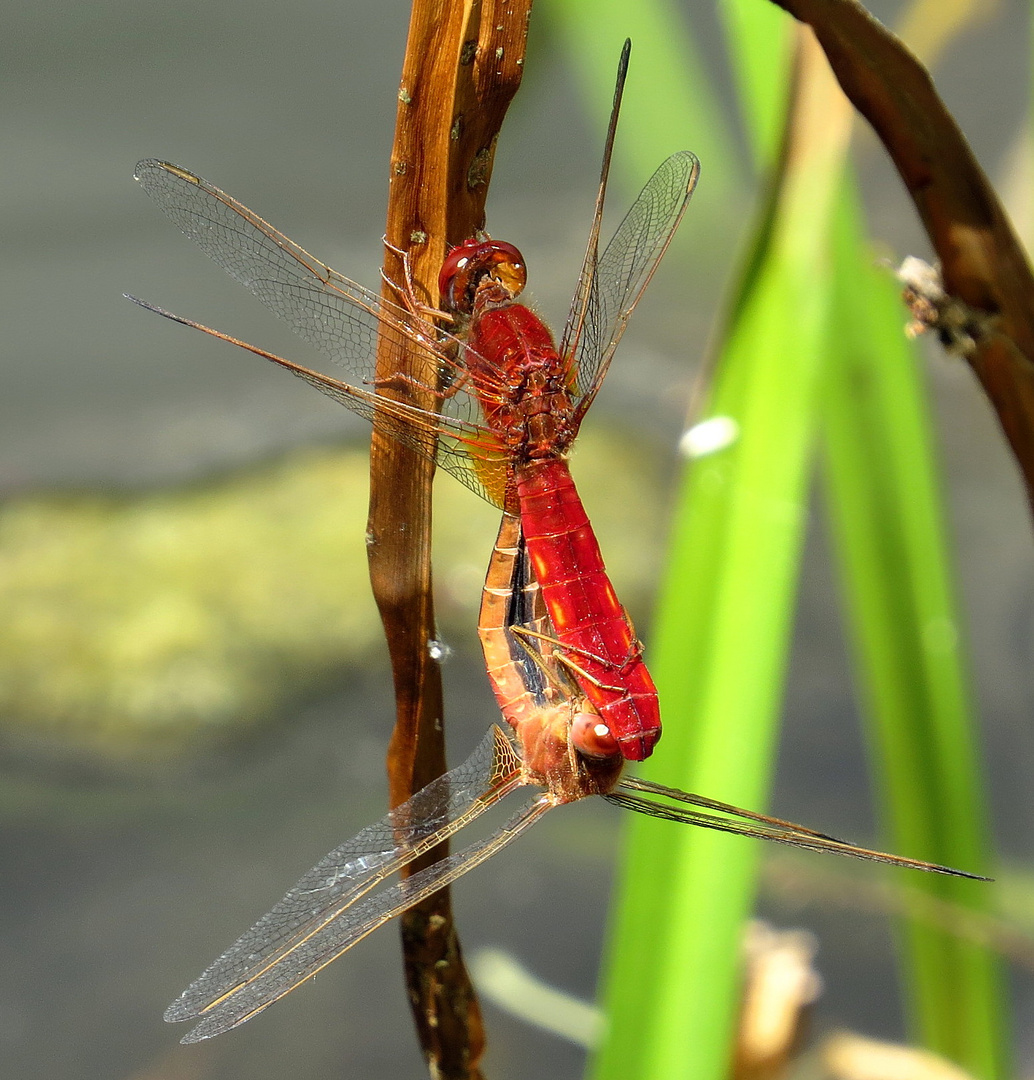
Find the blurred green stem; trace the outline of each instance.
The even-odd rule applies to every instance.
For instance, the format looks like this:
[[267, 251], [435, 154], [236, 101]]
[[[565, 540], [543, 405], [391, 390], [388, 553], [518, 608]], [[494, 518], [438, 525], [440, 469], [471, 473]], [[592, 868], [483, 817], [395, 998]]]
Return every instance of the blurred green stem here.
[[[865, 708], [879, 805], [889, 828], [888, 843], [901, 853], [982, 873], [991, 871], [981, 768], [962, 634], [924, 386], [915, 355], [901, 331], [905, 316], [889, 274], [874, 267], [859, 230], [855, 197], [845, 189], [836, 223], [837, 293], [824, 393], [824, 476], [829, 515], [840, 566], [859, 689]], [[1007, 1025], [998, 961], [987, 951], [913, 918], [903, 927], [904, 973], [914, 1037], [983, 1078], [1003, 1077], [1008, 1074]], [[979, 910], [988, 910], [994, 889], [986, 884], [929, 875], [913, 883], [914, 889]]]

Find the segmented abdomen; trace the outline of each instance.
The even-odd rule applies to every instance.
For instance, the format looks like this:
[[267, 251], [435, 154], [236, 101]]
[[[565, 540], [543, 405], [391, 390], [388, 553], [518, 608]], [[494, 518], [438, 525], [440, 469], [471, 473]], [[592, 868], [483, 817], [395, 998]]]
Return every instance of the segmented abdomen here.
[[586, 695], [596, 707], [628, 760], [644, 760], [651, 752], [661, 733], [657, 691], [641, 656], [641, 646], [607, 576], [600, 549], [564, 459], [558, 458], [530, 462], [518, 467], [516, 481], [527, 549], [558, 640], [566, 647], [565, 655]]

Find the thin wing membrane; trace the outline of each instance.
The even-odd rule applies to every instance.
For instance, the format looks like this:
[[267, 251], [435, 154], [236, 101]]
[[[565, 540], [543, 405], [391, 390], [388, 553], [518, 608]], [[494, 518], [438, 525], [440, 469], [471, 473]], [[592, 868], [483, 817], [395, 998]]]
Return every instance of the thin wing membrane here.
[[[169, 163], [148, 159], [137, 164], [135, 177], [163, 211], [202, 250], [324, 356], [347, 370], [357, 383], [358, 395], [336, 394], [331, 387], [337, 380], [318, 383], [319, 376], [298, 365], [282, 364], [353, 411], [371, 419], [365, 400], [374, 392], [378, 341], [386, 341], [398, 349], [415, 350], [441, 384], [418, 387], [433, 402], [435, 411], [412, 410], [414, 425], [444, 436], [445, 444], [436, 455], [439, 464], [489, 501], [500, 502], [498, 456], [490, 450], [481, 454], [469, 431], [478, 429], [481, 441], [491, 445], [491, 436], [483, 427], [480, 403], [457, 382], [463, 371], [455, 359], [465, 347], [456, 337], [332, 270], [230, 196], [194, 174]], [[199, 325], [175, 316], [186, 325]], [[414, 439], [403, 437], [408, 446]], [[278, 359], [253, 348], [270, 359]]]
[[[860, 847], [801, 825], [748, 810], [702, 796], [666, 787], [636, 778], [625, 778], [619, 782], [616, 790], [603, 796], [607, 801], [645, 815], [723, 832], [780, 843], [812, 851], [835, 854], [907, 868], [976, 880], [990, 880], [979, 875], [937, 864]], [[672, 806], [646, 799], [634, 793], [646, 792], [684, 805]]]
[[562, 339], [561, 352], [572, 357], [579, 392], [585, 396], [578, 409], [582, 414], [593, 400], [633, 310], [662, 257], [686, 209], [699, 175], [699, 160], [689, 151], [681, 151], [664, 160], [644, 187], [598, 259], [590, 244]]
[[218, 1030], [237, 1025], [308, 977], [313, 959], [332, 951], [331, 959], [374, 927], [354, 937], [380, 902], [376, 896], [363, 902], [363, 898], [390, 876], [479, 816], [522, 783], [519, 761], [505, 735], [494, 726], [466, 761], [430, 784], [407, 801], [324, 857], [264, 916], [207, 969], [164, 1013], [168, 1022], [200, 1018], [212, 1013], [229, 1019]]
[[554, 805], [547, 795], [538, 794], [526, 801], [503, 827], [488, 837], [360, 901], [349, 911], [347, 919], [340, 919], [328, 925], [324, 933], [305, 938], [277, 968], [265, 967], [233, 994], [215, 1002], [210, 1009], [198, 1014], [204, 1018], [181, 1041], [189, 1044], [215, 1036], [242, 1024], [305, 981], [377, 928], [456, 880], [498, 852]]

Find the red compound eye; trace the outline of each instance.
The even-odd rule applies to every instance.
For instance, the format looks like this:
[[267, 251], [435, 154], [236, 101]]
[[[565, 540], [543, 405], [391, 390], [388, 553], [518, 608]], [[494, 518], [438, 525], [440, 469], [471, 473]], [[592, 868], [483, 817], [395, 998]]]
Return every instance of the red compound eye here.
[[572, 724], [570, 740], [577, 751], [589, 757], [598, 758], [609, 758], [620, 755], [620, 748], [617, 741], [607, 726], [597, 714], [583, 712], [576, 715]]
[[456, 309], [458, 298], [466, 292], [466, 285], [469, 278], [469, 264], [472, 256], [482, 242], [472, 237], [454, 247], [447, 253], [439, 275], [439, 290], [444, 306]]
[[469, 315], [472, 309], [477, 288], [482, 279], [487, 275], [500, 285], [511, 298], [519, 295], [526, 282], [526, 271], [523, 257], [516, 247], [505, 242], [471, 238], [456, 246], [447, 253], [439, 275], [439, 290], [443, 307]]

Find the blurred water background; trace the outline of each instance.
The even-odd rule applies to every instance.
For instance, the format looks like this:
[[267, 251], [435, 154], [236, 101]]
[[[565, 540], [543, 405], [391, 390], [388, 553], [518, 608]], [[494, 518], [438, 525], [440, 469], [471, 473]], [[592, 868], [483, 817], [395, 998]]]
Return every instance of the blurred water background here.
[[[163, 1007], [317, 858], [384, 811], [383, 753], [393, 717], [389, 678], [363, 577], [363, 423], [256, 359], [154, 319], [120, 298], [126, 290], [309, 363], [304, 346], [178, 233], [132, 182], [133, 163], [157, 155], [194, 170], [234, 195], [334, 267], [367, 284], [377, 283], [388, 161], [408, 6], [266, 2], [31, 4], [14, 0], [4, 11], [0, 292], [6, 317], [0, 394], [0, 483], [19, 558], [0, 574], [23, 574], [11, 602], [34, 596], [27, 559], [56, 544], [46, 570], [67, 591], [66, 629], [81, 633], [92, 594], [130, 565], [126, 594], [151, 595], [138, 535], [124, 525], [134, 513], [194, 543], [193, 562], [229, 579], [235, 562], [286, 625], [301, 575], [326, 566], [307, 587], [349, 612], [313, 666], [253, 682], [230, 737], [213, 738], [202, 719], [179, 738], [169, 730], [167, 696], [119, 728], [107, 710], [42, 718], [6, 690], [5, 729], [0, 730], [0, 1060], [18, 1078], [424, 1076], [405, 1009], [396, 933], [387, 928], [241, 1032], [193, 1049], [160, 1021]], [[695, 222], [692, 205], [673, 262], [690, 267], [658, 275], [588, 422], [576, 470], [620, 591], [648, 639], [651, 587], [665, 536], [665, 484], [675, 470], [674, 446], [736, 239]], [[930, 351], [954, 525], [992, 776], [995, 829], [1007, 858], [1030, 863], [1032, 724], [1031, 522], [995, 422], [963, 365]], [[619, 815], [602, 804], [558, 813], [455, 890], [465, 948], [500, 947], [567, 991], [592, 995]], [[574, 80], [549, 34], [549, 3], [537, 9], [522, 88], [498, 146], [488, 225], [521, 246], [531, 265], [532, 293], [555, 326], [563, 320], [593, 202], [599, 145], [583, 114]], [[865, 842], [875, 833], [822, 529], [814, 529], [801, 600], [775, 812]], [[820, 936], [818, 1029], [846, 1023], [868, 1034], [901, 1037], [887, 922], [878, 915], [768, 893], [762, 910], [782, 925], [808, 925]], [[1015, 0], [954, 46], [936, 72], [942, 90], [988, 171], [1004, 184], [1027, 115], [1024, 12]], [[471, 615], [494, 528], [493, 513], [444, 476], [440, 493], [442, 621], [454, 653], [445, 672], [452, 757], [467, 753], [495, 715], [480, 669]], [[195, 528], [201, 508], [318, 460], [351, 492], [349, 507], [321, 521], [319, 560], [312, 556], [304, 512], [251, 551], [241, 538]], [[583, 1052], [487, 1006], [490, 1076], [572, 1076]], [[929, 252], [893, 174], [870, 139], [859, 140], [873, 232], [892, 255]], [[1034, 985], [1017, 976], [1021, 1073], [1034, 1058]], [[702, 41], [718, 42], [710, 5], [680, 9]], [[707, 172], [701, 182], [716, 205], [743, 180]], [[59, 697], [68, 669], [46, 670], [38, 681]], [[156, 633], [150, 621], [126, 635], [137, 643]], [[124, 548], [104, 548], [109, 535], [137, 537]], [[60, 545], [61, 536], [92, 537], [92, 546]]]

